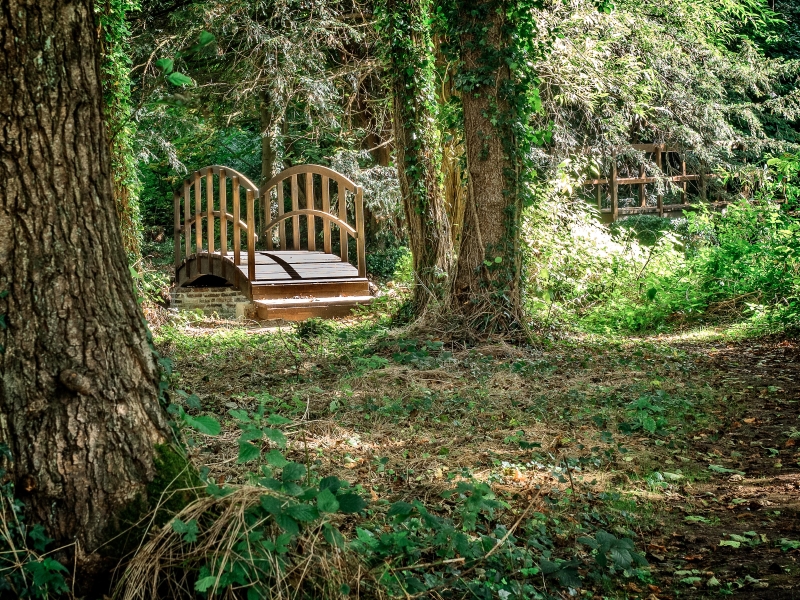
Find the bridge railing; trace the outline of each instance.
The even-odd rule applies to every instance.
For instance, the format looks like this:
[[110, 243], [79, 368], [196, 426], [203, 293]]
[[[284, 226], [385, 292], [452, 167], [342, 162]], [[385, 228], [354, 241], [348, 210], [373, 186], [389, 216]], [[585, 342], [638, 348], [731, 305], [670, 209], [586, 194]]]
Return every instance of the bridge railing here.
[[[276, 244], [283, 250], [287, 250], [290, 242], [293, 250], [317, 250], [317, 231], [322, 231], [322, 247], [325, 252], [333, 254], [335, 249], [343, 262], [349, 262], [348, 237], [355, 238], [359, 277], [366, 277], [363, 189], [342, 174], [319, 165], [298, 165], [283, 171], [269, 181], [262, 192], [244, 175], [228, 167], [213, 165], [194, 172], [174, 194], [174, 256], [176, 269], [190, 256], [217, 253], [225, 258], [231, 256], [234, 264], [240, 266], [242, 261], [242, 233], [246, 236], [246, 257], [248, 280], [255, 281], [255, 252], [258, 239], [256, 222], [263, 223], [261, 245], [271, 251]], [[287, 237], [286, 223], [289, 219], [293, 225]], [[334, 229], [338, 231], [338, 240], [334, 239]], [[321, 229], [317, 230], [317, 220], [321, 221]], [[304, 207], [298, 206], [302, 196]]]
[[[252, 282], [255, 276], [255, 199], [259, 194], [259, 190], [246, 176], [228, 167], [213, 165], [194, 172], [192, 176], [184, 180], [182, 190], [174, 194], [174, 251], [176, 269], [182, 260], [197, 254], [218, 252], [222, 256], [232, 255], [234, 264], [241, 265], [241, 237], [244, 232], [246, 238], [248, 277]], [[216, 247], [217, 227], [219, 228], [219, 247]], [[228, 212], [228, 200], [230, 196], [232, 212]], [[230, 240], [228, 234], [228, 223], [232, 225]], [[242, 211], [242, 194], [245, 199], [244, 211]]]
[[[298, 165], [283, 171], [267, 182], [261, 195], [262, 211], [268, 221], [263, 230], [267, 251], [277, 246], [282, 250], [290, 249], [316, 251], [318, 238], [317, 220], [321, 226], [322, 250], [332, 255], [335, 249], [343, 262], [349, 261], [348, 236], [355, 239], [359, 277], [366, 277], [363, 189], [343, 175], [326, 167], [315, 165]], [[291, 229], [287, 232], [287, 223], [291, 219]], [[299, 207], [301, 196], [303, 200], [303, 208]], [[338, 232], [338, 241], [334, 233], [334, 227]], [[304, 216], [305, 224], [300, 221]]]

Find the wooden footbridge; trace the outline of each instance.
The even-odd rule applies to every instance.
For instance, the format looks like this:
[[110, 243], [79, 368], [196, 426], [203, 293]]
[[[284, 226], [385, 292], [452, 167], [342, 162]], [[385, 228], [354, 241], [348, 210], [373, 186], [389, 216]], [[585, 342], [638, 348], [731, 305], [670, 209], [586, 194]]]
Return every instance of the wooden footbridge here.
[[[252, 301], [255, 314], [259, 319], [299, 320], [314, 316], [346, 316], [355, 306], [371, 302], [366, 274], [363, 198], [363, 189], [343, 175], [325, 167], [314, 165], [294, 166], [276, 175], [261, 190], [242, 174], [228, 167], [215, 165], [200, 169], [184, 181], [174, 198], [174, 245], [176, 286], [189, 286], [212, 277], [221, 279], [239, 290]], [[356, 266], [350, 263], [351, 250], [355, 250]]]

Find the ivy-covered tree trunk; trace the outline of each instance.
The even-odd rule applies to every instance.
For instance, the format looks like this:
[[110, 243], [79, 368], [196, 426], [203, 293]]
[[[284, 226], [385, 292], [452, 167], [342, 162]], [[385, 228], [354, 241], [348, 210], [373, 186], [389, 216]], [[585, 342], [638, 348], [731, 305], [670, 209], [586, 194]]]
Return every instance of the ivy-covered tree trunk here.
[[264, 186], [272, 177], [275, 173], [275, 163], [276, 157], [275, 140], [273, 136], [273, 131], [275, 123], [274, 110], [269, 93], [264, 92], [261, 96], [260, 115], [261, 141], [262, 150], [261, 173], [261, 185]]
[[445, 4], [450, 52], [457, 61], [457, 80], [462, 99], [467, 175], [467, 197], [456, 271], [452, 288], [452, 308], [464, 317], [471, 328], [489, 333], [519, 330], [523, 325], [521, 305], [521, 271], [520, 230], [525, 191], [525, 178], [531, 174], [526, 168], [526, 140], [518, 134], [527, 130], [530, 105], [521, 85], [526, 83], [511, 71], [520, 52], [520, 24], [514, 18], [525, 14], [525, 3], [499, 0], [454, 0]]
[[98, 39], [92, 0], [3, 0], [0, 4], [0, 114], [4, 115], [0, 138], [0, 334], [0, 440], [9, 446], [14, 459], [11, 470], [17, 496], [25, 503], [31, 522], [42, 524], [58, 545], [79, 542], [79, 558], [94, 551], [115, 528], [115, 515], [144, 492], [155, 473], [156, 445], [168, 441], [171, 432], [158, 399], [159, 374], [146, 327], [136, 301], [113, 199], [108, 140], [103, 122]]
[[447, 298], [448, 280], [452, 265], [453, 253], [448, 216], [445, 208], [441, 177], [441, 156], [437, 139], [434, 61], [430, 27], [432, 3], [428, 0], [385, 0], [380, 8], [379, 25], [388, 56], [389, 74], [392, 79], [394, 135], [397, 167], [416, 279], [413, 300], [414, 313], [420, 315], [431, 301], [441, 301]]
[[126, 18], [127, 13], [139, 9], [139, 0], [107, 0], [96, 7], [100, 30], [102, 54], [101, 66], [104, 97], [104, 106], [110, 151], [113, 180], [112, 188], [121, 230], [123, 245], [131, 262], [136, 262], [141, 256], [141, 221], [138, 196], [140, 187], [133, 144], [136, 126], [132, 113], [129, 48], [131, 33]]

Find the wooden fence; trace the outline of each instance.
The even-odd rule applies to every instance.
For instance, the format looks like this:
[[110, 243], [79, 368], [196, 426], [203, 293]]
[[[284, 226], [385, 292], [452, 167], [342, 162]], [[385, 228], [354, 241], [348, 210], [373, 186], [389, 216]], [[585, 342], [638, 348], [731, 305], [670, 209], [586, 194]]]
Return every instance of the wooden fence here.
[[[638, 165], [638, 176], [619, 176], [617, 153], [612, 155], [609, 175], [605, 178], [588, 180], [583, 183], [584, 187], [594, 186], [597, 206], [604, 220], [616, 221], [621, 216], [640, 214], [656, 214], [662, 217], [667, 213], [682, 211], [691, 208], [689, 201], [689, 186], [693, 185], [697, 197], [704, 202], [708, 202], [708, 182], [712, 177], [701, 168], [699, 173], [687, 174], [686, 155], [682, 151], [657, 144], [635, 144], [631, 146], [636, 150], [653, 155], [653, 161], [660, 173], [653, 176], [646, 176], [644, 164]], [[664, 204], [663, 186], [659, 186], [655, 194], [655, 202], [648, 202], [647, 186], [660, 183], [675, 184], [679, 190], [680, 202]], [[631, 186], [635, 192], [634, 203], [630, 206], [620, 206], [620, 186]], [[724, 206], [725, 202], [716, 201], [709, 204], [715, 207]]]

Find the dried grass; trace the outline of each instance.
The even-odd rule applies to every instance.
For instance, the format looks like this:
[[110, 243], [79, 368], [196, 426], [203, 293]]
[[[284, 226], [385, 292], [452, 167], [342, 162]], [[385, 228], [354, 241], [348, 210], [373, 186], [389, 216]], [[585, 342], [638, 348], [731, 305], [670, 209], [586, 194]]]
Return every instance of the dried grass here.
[[[269, 493], [265, 488], [250, 486], [236, 486], [232, 492], [220, 498], [204, 495], [184, 508], [176, 517], [185, 523], [196, 520], [200, 526], [196, 542], [186, 543], [168, 522], [133, 557], [115, 591], [114, 598], [125, 600], [148, 600], [154, 598], [196, 598], [195, 585], [198, 569], [205, 564], [213, 569], [212, 574], [217, 574], [227, 565], [237, 562], [248, 564], [257, 575], [259, 584], [267, 591], [262, 597], [293, 600], [298, 597], [345, 598], [345, 589], [357, 590], [362, 598], [381, 598], [382, 594], [369, 572], [351, 553], [330, 546], [323, 538], [320, 526], [301, 531], [287, 554], [268, 553], [246, 542], [248, 532], [263, 531], [265, 538], [274, 539], [282, 532], [270, 517], [255, 521], [251, 509], [259, 505], [262, 496]], [[229, 599], [246, 597], [248, 588], [231, 586], [224, 590], [209, 588], [210, 596]], [[263, 560], [254, 561], [248, 557], [254, 554]]]

